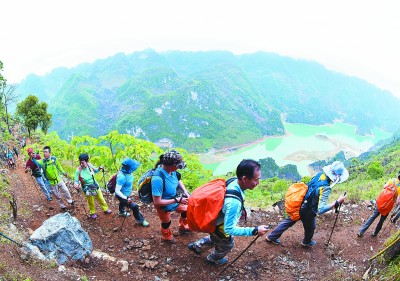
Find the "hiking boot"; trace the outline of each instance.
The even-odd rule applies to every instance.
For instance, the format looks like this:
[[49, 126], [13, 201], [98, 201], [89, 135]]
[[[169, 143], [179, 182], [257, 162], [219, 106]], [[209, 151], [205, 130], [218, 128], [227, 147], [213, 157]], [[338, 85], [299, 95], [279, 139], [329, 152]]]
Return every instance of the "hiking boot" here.
[[277, 245], [278, 245], [282, 242], [278, 239], [272, 239], [267, 236], [266, 239], [267, 242]]
[[138, 224], [142, 225], [144, 227], [148, 227], [150, 225], [148, 221], [146, 220], [142, 220], [144, 221]]
[[192, 251], [197, 254], [201, 254], [201, 250], [200, 247], [199, 247], [193, 242], [191, 243], [190, 243], [187, 245], [188, 249]]
[[111, 214], [112, 212], [109, 208], [108, 210], [103, 213], [107, 214]]
[[170, 228], [165, 229], [161, 227], [161, 231], [163, 243], [164, 242], [172, 244], [175, 243], [175, 238], [174, 238], [170, 229]]
[[96, 219], [98, 216], [96, 214], [92, 214], [90, 217], [93, 219]]
[[301, 246], [306, 247], [311, 247], [315, 245], [316, 243], [316, 241], [310, 241], [312, 242], [305, 244], [307, 243], [301, 242]]
[[221, 266], [227, 263], [228, 263], [228, 259], [224, 257], [219, 260], [214, 260], [216, 259], [212, 258], [211, 254], [207, 256], [206, 259], [208, 262], [214, 265], [217, 265]]
[[130, 213], [128, 212], [119, 212], [119, 216], [124, 217], [129, 217], [130, 215]]
[[357, 237], [360, 238], [364, 235], [361, 233], [357, 233]]

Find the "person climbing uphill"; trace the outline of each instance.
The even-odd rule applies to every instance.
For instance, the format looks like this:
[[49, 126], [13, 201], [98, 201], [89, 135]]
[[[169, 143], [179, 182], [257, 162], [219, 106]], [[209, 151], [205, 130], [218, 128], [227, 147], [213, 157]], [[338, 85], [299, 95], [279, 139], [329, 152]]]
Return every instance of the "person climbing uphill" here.
[[85, 195], [86, 199], [88, 203], [90, 213], [90, 217], [93, 219], [97, 218], [94, 199], [96, 199], [99, 204], [103, 210], [105, 214], [111, 214], [112, 211], [109, 209], [97, 182], [95, 178], [94, 179], [94, 174], [99, 172], [101, 170], [105, 171], [102, 166], [98, 168], [94, 167], [89, 161], [89, 155], [85, 153], [79, 155], [80, 166], [78, 166], [75, 172], [74, 181], [74, 186], [77, 190], [81, 189]]
[[117, 174], [115, 191], [115, 195], [119, 202], [119, 215], [124, 217], [128, 217], [130, 212], [126, 212], [126, 207], [132, 210], [135, 219], [138, 224], [145, 227], [149, 227], [149, 224], [140, 211], [139, 206], [133, 201], [131, 197], [132, 191], [132, 185], [135, 177], [131, 174], [139, 167], [140, 163], [128, 157], [122, 161], [120, 170]]
[[[155, 166], [155, 170], [151, 180], [151, 184], [153, 201], [156, 210], [161, 222], [161, 226], [160, 230], [162, 235], [162, 241], [169, 243], [173, 243], [176, 242], [170, 229], [171, 221], [171, 212], [175, 211], [181, 215], [179, 221], [179, 233], [183, 234], [190, 231], [187, 223], [187, 219], [186, 215], [188, 199], [190, 195], [186, 189], [181, 179], [181, 175], [176, 171], [179, 169], [183, 169], [186, 167], [186, 163], [182, 159], [181, 153], [174, 149], [170, 149], [160, 156]], [[178, 187], [182, 191], [183, 195], [179, 198], [177, 198], [177, 191]]]
[[259, 180], [261, 176], [261, 167], [259, 163], [250, 159], [240, 161], [236, 171], [237, 179], [233, 180], [227, 187], [227, 191], [233, 191], [239, 195], [240, 194], [242, 201], [232, 197], [225, 197], [222, 210], [220, 212], [217, 219], [217, 227], [215, 232], [197, 241], [188, 244], [188, 249], [199, 255], [205, 248], [214, 247], [214, 251], [205, 258], [208, 262], [214, 265], [225, 265], [228, 261], [228, 259], [224, 257], [234, 248], [234, 236], [263, 236], [268, 230], [267, 226], [263, 225], [252, 227], [241, 227], [237, 225], [242, 215], [244, 197], [244, 190], [252, 190], [259, 184]]
[[[360, 239], [366, 231], [374, 221], [379, 215], [381, 216], [379, 221], [373, 233], [372, 232], [372, 237], [376, 237], [382, 228], [383, 224], [396, 202], [397, 206], [400, 202], [400, 198], [398, 195], [400, 192], [400, 171], [397, 178], [389, 179], [385, 185], [384, 184], [384, 189], [379, 196], [376, 201], [375, 209], [373, 213], [364, 224], [360, 229], [357, 235]], [[392, 221], [396, 222], [396, 217]]]
[[74, 206], [75, 203], [71, 196], [69, 191], [65, 183], [58, 173], [62, 173], [66, 178], [68, 175], [63, 169], [56, 157], [51, 155], [51, 149], [48, 145], [43, 148], [44, 158], [40, 160], [32, 159], [33, 162], [41, 167], [44, 175], [49, 182], [51, 191], [56, 198], [59, 205], [62, 211], [66, 211], [67, 209], [62, 200], [62, 197], [64, 197], [70, 206]]
[[26, 163], [25, 168], [25, 173], [26, 173], [31, 170], [31, 174], [35, 179], [42, 191], [45, 195], [48, 201], [52, 201], [50, 186], [49, 182], [47, 180], [43, 175], [41, 167], [33, 162], [33, 159], [40, 160], [41, 158], [39, 154], [36, 154], [32, 148], [28, 148], [27, 151], [29, 158]]
[[[325, 166], [322, 171], [319, 172], [307, 183], [308, 189], [300, 208], [300, 220], [302, 221], [304, 229], [304, 237], [301, 243], [302, 247], [312, 247], [317, 243], [312, 240], [316, 226], [316, 216], [325, 213], [330, 210], [338, 208], [346, 199], [346, 195], [342, 195], [334, 203], [327, 204], [328, 198], [332, 190], [332, 187], [336, 184], [342, 183], [348, 179], [349, 175], [348, 171], [340, 161], [336, 161], [329, 165]], [[266, 241], [273, 244], [279, 245], [281, 242], [279, 239], [282, 234], [289, 228], [293, 226], [298, 220], [293, 220], [288, 216], [266, 237]]]

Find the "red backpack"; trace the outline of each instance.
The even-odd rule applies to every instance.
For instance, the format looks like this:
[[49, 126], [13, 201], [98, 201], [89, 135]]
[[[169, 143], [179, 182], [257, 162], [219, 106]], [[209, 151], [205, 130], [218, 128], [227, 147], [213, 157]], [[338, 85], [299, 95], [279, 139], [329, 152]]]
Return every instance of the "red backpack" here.
[[387, 216], [390, 212], [392, 209], [394, 205], [398, 195], [397, 190], [396, 179], [393, 179], [384, 186], [384, 189], [379, 196], [376, 201], [376, 203], [379, 213], [383, 216]]
[[114, 174], [109, 180], [107, 184], [107, 188], [110, 194], [114, 194], [115, 192], [116, 185], [116, 181], [118, 173], [118, 172]]
[[223, 179], [215, 179], [195, 189], [189, 198], [187, 210], [187, 220], [189, 227], [192, 231], [197, 231], [209, 233], [213, 233], [216, 229], [218, 216], [223, 207], [225, 197], [230, 197], [235, 198], [240, 201], [243, 209], [243, 199], [240, 193], [235, 190], [226, 190], [226, 187], [237, 178], [232, 178], [226, 181]]

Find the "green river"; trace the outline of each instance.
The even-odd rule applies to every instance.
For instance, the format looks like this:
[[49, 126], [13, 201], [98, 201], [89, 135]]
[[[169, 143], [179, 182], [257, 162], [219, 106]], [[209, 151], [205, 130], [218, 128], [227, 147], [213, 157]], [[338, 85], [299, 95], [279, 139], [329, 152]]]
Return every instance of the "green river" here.
[[283, 166], [287, 164], [293, 164], [297, 166], [299, 172], [302, 176], [311, 174], [307, 167], [309, 164], [318, 160], [325, 160], [333, 156], [340, 151], [344, 151], [347, 159], [351, 157], [357, 156], [366, 151], [376, 143], [383, 139], [389, 138], [391, 134], [381, 130], [374, 130], [373, 135], [363, 136], [356, 134], [356, 130], [355, 126], [343, 123], [337, 122], [332, 125], [315, 126], [311, 125], [286, 123], [284, 124], [286, 132], [285, 136], [273, 137], [269, 137], [251, 144], [219, 152], [211, 152], [201, 156], [201, 160], [206, 167], [214, 171], [214, 175], [223, 175], [234, 170], [238, 164], [242, 159], [249, 158], [257, 160], [269, 157], [273, 158], [279, 166]]

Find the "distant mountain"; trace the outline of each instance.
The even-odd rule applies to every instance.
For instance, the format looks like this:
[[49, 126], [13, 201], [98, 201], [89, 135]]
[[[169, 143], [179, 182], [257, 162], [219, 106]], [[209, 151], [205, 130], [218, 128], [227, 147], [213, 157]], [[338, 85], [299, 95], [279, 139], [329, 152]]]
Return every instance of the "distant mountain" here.
[[360, 134], [371, 134], [371, 130], [375, 128], [391, 131], [400, 128], [399, 100], [386, 91], [381, 90], [363, 80], [331, 71], [314, 62], [299, 60], [262, 52], [252, 54], [238, 55], [223, 51], [197, 52], [172, 51], [161, 53], [149, 49], [127, 55], [120, 53], [106, 59], [98, 60], [91, 64], [85, 63], [70, 69], [59, 68], [44, 76], [29, 75], [19, 86], [20, 96], [34, 94], [49, 104], [49, 112], [53, 114], [53, 129], [63, 137], [88, 134], [94, 136], [105, 134], [114, 129], [156, 142], [183, 147], [191, 151], [204, 151], [210, 148], [220, 148], [249, 142], [267, 135], [280, 135], [284, 133], [282, 121], [320, 125], [339, 120], [356, 126]]

